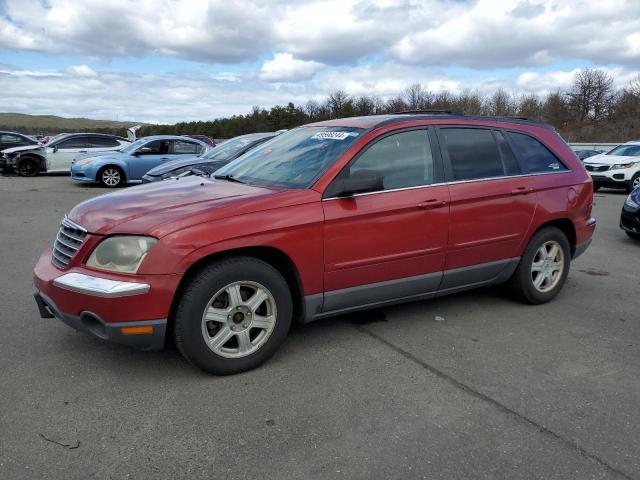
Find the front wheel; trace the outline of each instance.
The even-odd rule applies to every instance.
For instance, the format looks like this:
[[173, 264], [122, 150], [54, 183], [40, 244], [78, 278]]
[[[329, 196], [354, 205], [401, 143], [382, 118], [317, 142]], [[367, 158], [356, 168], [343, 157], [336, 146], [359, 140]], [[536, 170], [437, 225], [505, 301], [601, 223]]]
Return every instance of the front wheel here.
[[98, 174], [98, 180], [101, 185], [108, 188], [116, 188], [122, 186], [124, 183], [124, 175], [121, 169], [117, 167], [112, 166], [108, 166], [100, 170]]
[[636, 240], [640, 241], [640, 234], [638, 233], [626, 231], [626, 234], [631, 238], [635, 240]]
[[559, 292], [564, 284], [570, 268], [571, 250], [568, 240], [562, 231], [555, 227], [544, 227], [535, 234], [529, 243], [510, 282], [515, 294], [522, 300], [531, 304], [538, 304], [545, 303], [553, 299]]
[[26, 157], [19, 160], [16, 166], [16, 172], [19, 176], [28, 177], [32, 177], [36, 176], [40, 173], [41, 167], [40, 161], [38, 159], [31, 157]]
[[285, 339], [292, 321], [292, 297], [286, 281], [279, 272], [270, 265], [258, 259], [247, 257], [237, 257], [216, 262], [200, 270], [187, 286], [178, 302], [175, 314], [175, 339], [177, 347], [185, 358], [204, 371], [220, 375], [237, 373], [257, 367], [272, 356]]

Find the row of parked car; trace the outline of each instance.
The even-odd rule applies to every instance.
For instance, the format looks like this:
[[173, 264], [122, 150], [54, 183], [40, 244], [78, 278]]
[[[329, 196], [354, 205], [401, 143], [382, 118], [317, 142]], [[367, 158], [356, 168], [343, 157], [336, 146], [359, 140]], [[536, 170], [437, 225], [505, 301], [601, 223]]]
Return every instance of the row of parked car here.
[[84, 183], [99, 183], [109, 188], [131, 184], [156, 181], [193, 172], [202, 173], [211, 173], [257, 145], [275, 136], [273, 132], [243, 135], [224, 142], [218, 146], [204, 138], [164, 135], [150, 136], [138, 139], [103, 134], [83, 133], [62, 134], [50, 139], [45, 143], [36, 141], [26, 136], [12, 132], [0, 132], [0, 167], [5, 171], [13, 171], [22, 176], [35, 176], [42, 172], [70, 172], [73, 180]]

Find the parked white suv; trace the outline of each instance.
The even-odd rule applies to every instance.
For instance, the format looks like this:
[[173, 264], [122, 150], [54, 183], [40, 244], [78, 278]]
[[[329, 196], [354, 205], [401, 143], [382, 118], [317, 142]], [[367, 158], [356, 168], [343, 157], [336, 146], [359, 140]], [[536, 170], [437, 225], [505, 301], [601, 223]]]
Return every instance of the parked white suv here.
[[128, 139], [112, 135], [88, 133], [76, 133], [72, 134], [62, 134], [52, 138], [48, 143], [35, 145], [11, 148], [2, 151], [0, 157], [0, 166], [6, 169], [13, 170], [21, 176], [34, 176], [41, 172], [70, 172], [72, 161], [77, 155], [85, 153], [95, 154], [102, 151], [106, 152], [118, 150], [130, 144]]
[[590, 174], [594, 183], [594, 190], [598, 190], [600, 187], [623, 188], [629, 192], [640, 185], [640, 141], [632, 141], [618, 146], [606, 153], [589, 157], [584, 160], [584, 165], [586, 169]]

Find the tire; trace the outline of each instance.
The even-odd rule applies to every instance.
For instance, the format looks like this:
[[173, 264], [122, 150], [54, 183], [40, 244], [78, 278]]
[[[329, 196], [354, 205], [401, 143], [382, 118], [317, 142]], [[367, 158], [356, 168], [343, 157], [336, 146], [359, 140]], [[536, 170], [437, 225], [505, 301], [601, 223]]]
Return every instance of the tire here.
[[179, 297], [175, 313], [175, 343], [181, 353], [189, 362], [208, 373], [223, 375], [238, 373], [255, 368], [270, 358], [285, 340], [292, 322], [292, 298], [287, 282], [277, 270], [263, 261], [249, 257], [236, 257], [213, 263], [197, 272]]
[[19, 160], [15, 168], [16, 173], [20, 176], [27, 177], [32, 177], [36, 176], [40, 173], [41, 169], [41, 164], [40, 160], [33, 157], [24, 157]]
[[[570, 269], [571, 249], [568, 239], [562, 231], [555, 227], [548, 226], [543, 228], [536, 232], [530, 241], [510, 282], [513, 291], [520, 300], [530, 304], [542, 304], [550, 301], [558, 294], [565, 282]], [[543, 246], [547, 255], [555, 255], [548, 261], [542, 252]], [[555, 250], [550, 249], [555, 246], [560, 252], [554, 254]], [[538, 287], [536, 283], [542, 277], [542, 282]], [[534, 268], [534, 262], [539, 265]]]
[[100, 169], [98, 173], [97, 178], [98, 182], [103, 186], [107, 188], [116, 188], [120, 187], [124, 184], [125, 180], [124, 173], [119, 167], [113, 166], [107, 166]]
[[626, 189], [627, 193], [631, 193], [634, 189], [640, 187], [640, 171], [633, 176]]
[[625, 233], [632, 239], [639, 241], [640, 241], [640, 234], [632, 232], [626, 231]]

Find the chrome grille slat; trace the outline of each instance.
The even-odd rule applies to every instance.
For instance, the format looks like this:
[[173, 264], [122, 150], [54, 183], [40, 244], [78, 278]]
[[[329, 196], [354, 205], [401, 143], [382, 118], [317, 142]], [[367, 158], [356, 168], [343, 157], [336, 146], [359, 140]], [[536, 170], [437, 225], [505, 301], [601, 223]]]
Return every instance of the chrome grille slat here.
[[53, 265], [64, 270], [76, 254], [78, 250], [82, 245], [87, 235], [87, 230], [71, 221], [65, 215], [60, 224], [60, 228], [53, 245], [52, 256], [51, 260]]

